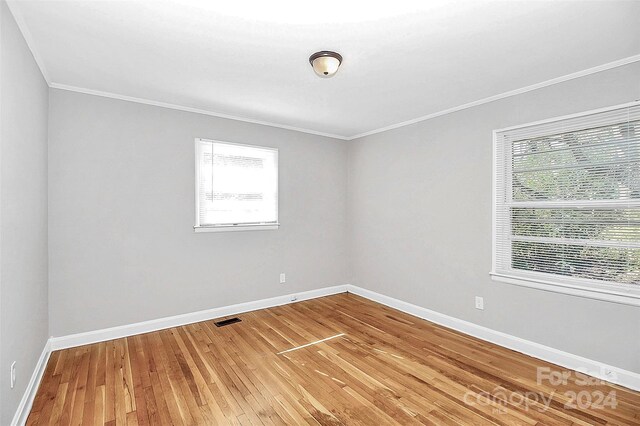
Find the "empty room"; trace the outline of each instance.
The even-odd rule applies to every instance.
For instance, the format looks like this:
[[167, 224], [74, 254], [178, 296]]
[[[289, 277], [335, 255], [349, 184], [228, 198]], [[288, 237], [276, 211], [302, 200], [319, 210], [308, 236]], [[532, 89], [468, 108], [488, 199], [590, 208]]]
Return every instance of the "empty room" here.
[[0, 0], [0, 425], [572, 425], [640, 425], [640, 1], [586, 0], [215, 1], [211, 0]]

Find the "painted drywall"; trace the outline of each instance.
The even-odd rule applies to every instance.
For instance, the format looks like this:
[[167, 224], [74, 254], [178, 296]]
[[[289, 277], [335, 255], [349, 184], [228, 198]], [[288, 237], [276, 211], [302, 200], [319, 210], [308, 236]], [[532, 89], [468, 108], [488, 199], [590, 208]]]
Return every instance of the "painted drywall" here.
[[[447, 115], [405, 127], [349, 142], [348, 206], [350, 283], [436, 311], [526, 339], [636, 372], [640, 371], [640, 308], [553, 293], [496, 282], [490, 280], [492, 235], [492, 130], [640, 99], [640, 64], [636, 63]], [[481, 311], [474, 308], [474, 296], [483, 296], [485, 309]]]
[[[0, 82], [1, 99], [0, 177], [0, 371], [1, 406], [0, 425], [10, 424], [48, 338], [47, 233], [47, 144], [48, 88], [5, 2], [0, 1], [0, 45], [1, 57]], [[16, 385], [10, 389], [10, 363], [16, 361]]]
[[[50, 90], [49, 173], [50, 322], [52, 336], [60, 336], [148, 320], [346, 283], [347, 273], [346, 244], [346, 145], [343, 141], [275, 128], [55, 89]], [[279, 230], [211, 233], [194, 233], [194, 137], [279, 148], [279, 217], [281, 225]], [[286, 284], [279, 284], [280, 272], [286, 273]]]

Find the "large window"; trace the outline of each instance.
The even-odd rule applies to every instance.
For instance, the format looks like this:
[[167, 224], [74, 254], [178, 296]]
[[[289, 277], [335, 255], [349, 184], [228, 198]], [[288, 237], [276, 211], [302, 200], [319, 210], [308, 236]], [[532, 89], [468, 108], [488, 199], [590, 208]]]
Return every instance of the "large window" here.
[[502, 130], [495, 132], [495, 164], [494, 253], [493, 276], [504, 281], [552, 290], [632, 304], [640, 304], [640, 103], [626, 105]]
[[200, 139], [196, 139], [196, 208], [195, 231], [243, 230], [274, 229], [278, 227], [278, 150], [273, 148], [243, 145]]

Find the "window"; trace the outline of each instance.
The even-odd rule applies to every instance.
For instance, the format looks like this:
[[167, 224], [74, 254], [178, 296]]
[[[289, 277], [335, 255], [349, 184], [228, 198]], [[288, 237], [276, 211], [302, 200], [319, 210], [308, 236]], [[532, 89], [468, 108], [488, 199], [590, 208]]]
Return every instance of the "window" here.
[[502, 130], [494, 131], [495, 171], [493, 277], [503, 281], [567, 293], [631, 304], [640, 305], [640, 103], [635, 103]]
[[200, 139], [196, 139], [196, 211], [195, 228], [196, 232], [208, 231], [276, 229], [278, 225], [278, 150], [273, 148], [243, 145]]

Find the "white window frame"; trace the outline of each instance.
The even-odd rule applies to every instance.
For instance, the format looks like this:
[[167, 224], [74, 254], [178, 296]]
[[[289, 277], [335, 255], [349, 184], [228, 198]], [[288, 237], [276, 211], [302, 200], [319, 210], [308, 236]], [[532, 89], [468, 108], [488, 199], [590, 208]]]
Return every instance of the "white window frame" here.
[[[219, 140], [200, 138], [195, 138], [194, 142], [195, 162], [195, 179], [194, 183], [195, 191], [195, 201], [194, 232], [199, 233], [218, 232], [241, 231], [275, 230], [279, 229], [279, 204], [280, 200], [279, 175], [279, 152], [278, 148], [256, 145], [242, 144]], [[278, 169], [277, 181], [278, 195], [276, 206], [276, 222], [262, 223], [244, 223], [229, 225], [200, 225], [199, 220], [199, 191], [200, 169], [200, 159], [198, 155], [198, 145], [200, 142], [217, 143], [274, 151], [276, 162]]]
[[[492, 181], [492, 267], [490, 274], [492, 280], [505, 283], [546, 291], [635, 306], [640, 306], [640, 289], [622, 285], [600, 282], [586, 283], [588, 282], [574, 283], [558, 280], [554, 280], [552, 274], [549, 279], [540, 279], [536, 277], [526, 277], [496, 272], [497, 258], [497, 214], [498, 204], [497, 200], [498, 176], [498, 162], [497, 155], [499, 134], [513, 130], [565, 120], [640, 105], [640, 100], [627, 103], [548, 119], [495, 130], [493, 132], [493, 158]], [[511, 173], [506, 173], [505, 178], [509, 178]]]

